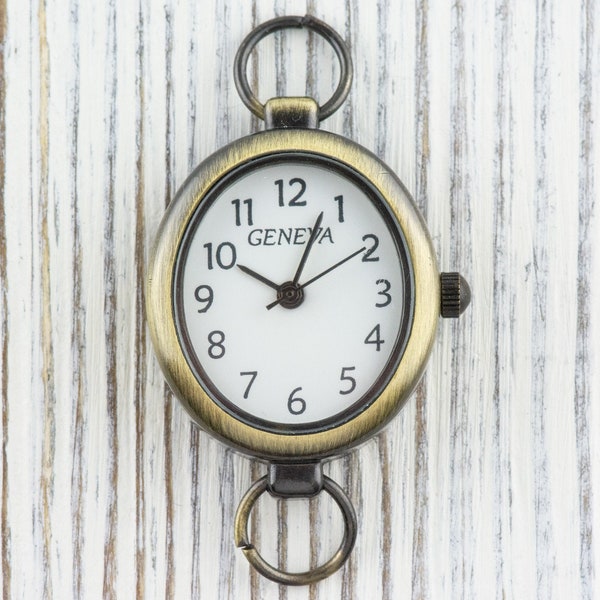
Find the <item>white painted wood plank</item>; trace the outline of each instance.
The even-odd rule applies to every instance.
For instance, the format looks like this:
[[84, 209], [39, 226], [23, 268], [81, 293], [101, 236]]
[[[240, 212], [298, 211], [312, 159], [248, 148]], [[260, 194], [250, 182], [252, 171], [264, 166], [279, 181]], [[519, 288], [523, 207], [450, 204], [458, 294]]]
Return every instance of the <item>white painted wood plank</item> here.
[[[3, 0], [0, 4], [0, 186], [3, 200], [0, 225], [2, 442], [0, 517], [3, 597], [274, 598], [594, 598], [597, 588], [599, 510], [595, 507], [600, 465], [598, 372], [600, 272], [596, 181], [600, 164], [594, 141], [598, 139], [599, 5], [594, 2], [438, 1], [317, 4], [313, 0], [191, 3], [184, 0], [94, 3]], [[460, 269], [473, 285], [474, 303], [458, 323], [443, 323], [425, 379], [400, 416], [376, 439], [327, 467], [331, 475], [349, 491], [360, 517], [359, 539], [346, 569], [308, 588], [282, 588], [256, 575], [232, 544], [232, 519], [238, 500], [264, 467], [231, 452], [196, 429], [164, 385], [145, 329], [142, 285], [149, 248], [165, 206], [194, 165], [222, 145], [256, 129], [259, 125], [242, 105], [233, 86], [232, 61], [240, 41], [253, 26], [275, 15], [308, 12], [332, 24], [350, 43], [357, 73], [348, 103], [322, 127], [349, 136], [378, 153], [402, 177], [426, 216], [442, 269]], [[341, 536], [338, 514], [328, 500], [310, 505], [265, 503], [253, 515], [254, 534], [266, 554], [284, 553], [289, 568], [302, 568], [309, 558], [324, 560]], [[297, 33], [263, 41], [251, 76], [260, 97], [308, 86], [319, 97], [331, 92], [337, 72], [327, 45]]]

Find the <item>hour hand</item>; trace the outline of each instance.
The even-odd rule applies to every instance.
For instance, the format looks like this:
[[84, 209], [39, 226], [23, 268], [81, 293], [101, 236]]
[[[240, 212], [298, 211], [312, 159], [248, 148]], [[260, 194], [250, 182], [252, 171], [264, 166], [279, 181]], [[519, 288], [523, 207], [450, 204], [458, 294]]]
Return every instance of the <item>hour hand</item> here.
[[276, 290], [279, 290], [280, 286], [253, 270], [243, 265], [237, 265], [240, 270], [254, 278], [268, 286]]

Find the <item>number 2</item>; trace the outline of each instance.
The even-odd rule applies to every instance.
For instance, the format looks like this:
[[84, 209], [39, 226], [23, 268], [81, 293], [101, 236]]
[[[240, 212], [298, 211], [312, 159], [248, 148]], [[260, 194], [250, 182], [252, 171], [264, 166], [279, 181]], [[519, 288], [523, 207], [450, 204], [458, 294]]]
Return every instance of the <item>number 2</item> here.
[[372, 256], [377, 248], [379, 244], [379, 240], [377, 236], [373, 234], [367, 234], [362, 237], [362, 241], [372, 240], [372, 247], [368, 248], [362, 258], [362, 262], [374, 262], [379, 261], [379, 256]]

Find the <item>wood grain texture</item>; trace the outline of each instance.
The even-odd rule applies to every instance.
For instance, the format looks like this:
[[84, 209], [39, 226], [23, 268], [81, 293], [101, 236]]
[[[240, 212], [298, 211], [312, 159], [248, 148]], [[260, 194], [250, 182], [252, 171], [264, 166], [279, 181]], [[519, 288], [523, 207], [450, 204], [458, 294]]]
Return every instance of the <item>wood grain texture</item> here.
[[[594, 0], [455, 0], [383, 0], [328, 3], [314, 0], [80, 2], [76, 0], [0, 0], [0, 390], [2, 394], [0, 484], [1, 582], [2, 598], [107, 598], [279, 599], [599, 598], [600, 374], [600, 231], [598, 209], [600, 77], [600, 4]], [[266, 470], [197, 430], [168, 390], [154, 358], [145, 323], [143, 285], [149, 249], [166, 205], [194, 166], [217, 148], [261, 127], [237, 98], [232, 75], [234, 52], [251, 28], [275, 15], [308, 13], [327, 21], [350, 43], [356, 74], [349, 100], [323, 126], [374, 150], [404, 181], [427, 220], [442, 270], [460, 270], [472, 284], [474, 303], [458, 322], [444, 321], [424, 379], [403, 411], [383, 433], [349, 455], [331, 462], [325, 470], [348, 491], [360, 518], [358, 542], [345, 568], [321, 583], [302, 588], [281, 587], [256, 575], [233, 545], [233, 515], [244, 490]], [[262, 499], [252, 515], [252, 536], [265, 556], [294, 571], [325, 561], [341, 540], [342, 520], [330, 499], [320, 497], [308, 503]], [[249, 78], [260, 99], [283, 93], [327, 96], [335, 86], [338, 69], [333, 53], [319, 37], [292, 31], [263, 40], [249, 66]]]

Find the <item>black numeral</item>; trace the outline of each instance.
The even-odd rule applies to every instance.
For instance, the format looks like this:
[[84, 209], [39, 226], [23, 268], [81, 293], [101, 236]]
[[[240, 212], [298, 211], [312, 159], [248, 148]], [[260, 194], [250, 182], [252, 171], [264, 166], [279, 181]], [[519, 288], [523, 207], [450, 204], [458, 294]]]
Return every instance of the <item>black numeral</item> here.
[[209, 356], [214, 359], [218, 359], [222, 358], [225, 354], [226, 350], [224, 344], [225, 339], [225, 335], [223, 331], [217, 330], [213, 330], [208, 336], [209, 345], [208, 352]]
[[306, 404], [305, 400], [299, 397], [294, 397], [294, 395], [302, 390], [302, 387], [298, 387], [293, 390], [290, 395], [287, 403], [288, 409], [291, 414], [298, 415], [303, 413], [306, 409]]
[[246, 207], [246, 221], [247, 225], [251, 226], [253, 225], [252, 210], [252, 199], [246, 199], [244, 200], [236, 199], [231, 202], [235, 209], [235, 220], [236, 226], [242, 226], [242, 205]]
[[338, 203], [338, 221], [341, 223], [345, 222], [344, 221], [344, 210], [343, 195], [339, 195], [335, 197], [334, 196], [334, 201]]
[[204, 313], [208, 311], [213, 302], [213, 291], [211, 287], [207, 285], [199, 285], [195, 290], [194, 295], [196, 300], [200, 303], [205, 305], [197, 311], [200, 313]]
[[376, 345], [376, 351], [380, 351], [381, 345], [386, 342], [382, 339], [381, 340], [380, 326], [378, 323], [371, 331], [367, 336], [364, 341], [365, 344], [372, 344]]
[[[288, 186], [292, 187], [299, 186], [299, 189], [292, 198], [287, 201], [287, 206], [306, 206], [306, 200], [300, 200], [306, 189], [306, 182], [300, 178], [293, 178], [288, 181]], [[284, 190], [284, 180], [280, 179], [273, 182], [278, 188], [278, 204], [281, 208], [286, 205]]]
[[[237, 259], [235, 246], [229, 242], [223, 242], [217, 246], [216, 252], [214, 254], [214, 258], [218, 267], [222, 269], [231, 269], [235, 264]], [[202, 246], [207, 249], [207, 267], [210, 271], [214, 268], [213, 253], [213, 243], [207, 243]]]
[[370, 248], [368, 248], [362, 258], [362, 262], [372, 262], [379, 261], [379, 257], [372, 256], [375, 251], [378, 247], [379, 243], [379, 240], [377, 236], [373, 234], [367, 234], [361, 238], [364, 241], [371, 240], [372, 244]]
[[243, 395], [243, 399], [247, 399], [251, 388], [257, 376], [257, 371], [251, 371], [247, 372], [240, 372], [240, 376], [250, 376], [250, 379], [248, 384]]
[[389, 281], [385, 279], [380, 279], [376, 281], [376, 285], [383, 285], [385, 289], [378, 291], [378, 295], [384, 296], [384, 301], [375, 304], [376, 307], [384, 307], [390, 304], [392, 299], [391, 295], [388, 293], [391, 287], [391, 285]]
[[357, 367], [343, 367], [341, 372], [340, 381], [348, 382], [349, 386], [347, 389], [341, 390], [338, 392], [342, 395], [349, 394], [355, 390], [356, 386], [356, 380], [352, 377], [347, 374], [350, 371], [354, 371]]

